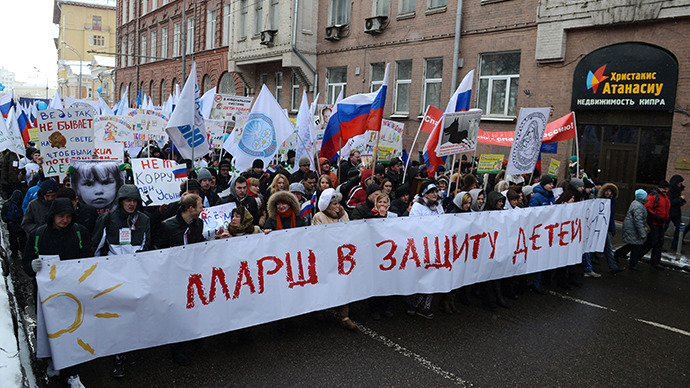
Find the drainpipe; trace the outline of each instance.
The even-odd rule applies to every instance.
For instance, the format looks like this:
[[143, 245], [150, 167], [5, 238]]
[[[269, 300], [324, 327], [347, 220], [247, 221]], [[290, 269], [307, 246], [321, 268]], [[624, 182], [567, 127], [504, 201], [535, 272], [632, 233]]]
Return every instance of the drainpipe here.
[[458, 0], [457, 3], [456, 19], [455, 34], [454, 42], [453, 61], [453, 67], [451, 83], [451, 94], [456, 90], [457, 85], [459, 58], [459, 48], [461, 35], [462, 13], [463, 0]]
[[302, 61], [314, 74], [314, 89], [313, 94], [316, 95], [318, 87], [318, 75], [317, 71], [298, 49], [297, 50], [296, 43], [297, 28], [298, 8], [299, 0], [295, 0], [294, 7], [293, 23], [292, 40], [292, 50]]

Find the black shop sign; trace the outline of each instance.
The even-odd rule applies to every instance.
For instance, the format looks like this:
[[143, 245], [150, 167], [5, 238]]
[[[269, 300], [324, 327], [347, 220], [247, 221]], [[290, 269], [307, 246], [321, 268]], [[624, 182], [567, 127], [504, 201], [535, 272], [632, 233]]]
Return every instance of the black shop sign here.
[[674, 56], [664, 49], [644, 43], [631, 42], [611, 45], [594, 51], [583, 58], [576, 67], [573, 78], [572, 110], [659, 110], [672, 111], [674, 107], [678, 74], [678, 65]]

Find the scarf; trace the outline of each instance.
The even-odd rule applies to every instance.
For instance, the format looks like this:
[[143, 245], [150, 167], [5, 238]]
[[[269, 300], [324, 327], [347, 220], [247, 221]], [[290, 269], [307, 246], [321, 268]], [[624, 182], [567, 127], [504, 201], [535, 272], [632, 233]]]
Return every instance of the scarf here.
[[276, 221], [277, 226], [277, 230], [281, 230], [285, 228], [283, 227], [282, 223], [282, 218], [290, 218], [290, 223], [289, 228], [293, 228], [296, 226], [296, 222], [294, 210], [293, 210], [291, 206], [286, 212], [277, 212]]

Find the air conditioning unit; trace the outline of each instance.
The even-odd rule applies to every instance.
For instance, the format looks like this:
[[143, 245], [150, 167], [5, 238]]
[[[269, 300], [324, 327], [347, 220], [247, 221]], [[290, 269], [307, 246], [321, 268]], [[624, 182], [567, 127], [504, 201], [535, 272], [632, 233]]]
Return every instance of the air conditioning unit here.
[[278, 30], [264, 30], [266, 31], [261, 31], [260, 35], [261, 39], [260, 43], [263, 45], [272, 46], [274, 41], [274, 37], [277, 31]]
[[373, 16], [375, 17], [365, 18], [365, 33], [373, 34], [377, 34], [381, 33], [384, 28], [386, 27], [386, 23], [389, 17], [386, 16]]
[[326, 27], [326, 39], [331, 41], [335, 41], [340, 40], [341, 37], [340, 32], [340, 27], [338, 26], [328, 26], [330, 27]]

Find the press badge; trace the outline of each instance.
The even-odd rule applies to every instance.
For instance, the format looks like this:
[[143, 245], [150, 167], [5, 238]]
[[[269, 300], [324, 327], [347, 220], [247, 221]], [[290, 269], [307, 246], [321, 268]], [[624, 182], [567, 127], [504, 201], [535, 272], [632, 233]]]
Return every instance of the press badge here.
[[131, 230], [128, 228], [121, 228], [119, 232], [119, 241], [120, 245], [130, 245], [131, 243]]

